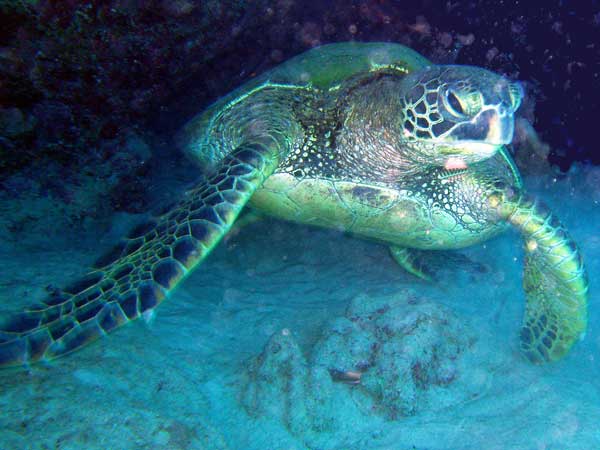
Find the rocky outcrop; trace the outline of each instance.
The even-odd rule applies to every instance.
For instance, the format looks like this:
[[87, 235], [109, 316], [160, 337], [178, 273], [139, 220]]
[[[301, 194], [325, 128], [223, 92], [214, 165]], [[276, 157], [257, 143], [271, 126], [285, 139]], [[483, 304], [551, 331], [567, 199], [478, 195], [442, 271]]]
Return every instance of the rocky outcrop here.
[[269, 340], [261, 354], [250, 363], [241, 397], [242, 403], [250, 415], [277, 418], [294, 434], [305, 436], [309, 433], [339, 432], [369, 418], [382, 421], [397, 420], [423, 412], [446, 407], [468, 398], [478, 387], [470, 385], [469, 377], [464, 377], [472, 361], [466, 356], [476, 341], [467, 325], [447, 308], [418, 296], [410, 290], [394, 296], [382, 298], [357, 297], [353, 300], [345, 315], [332, 320], [313, 347], [304, 351], [298, 346], [291, 331], [286, 329], [275, 333]]

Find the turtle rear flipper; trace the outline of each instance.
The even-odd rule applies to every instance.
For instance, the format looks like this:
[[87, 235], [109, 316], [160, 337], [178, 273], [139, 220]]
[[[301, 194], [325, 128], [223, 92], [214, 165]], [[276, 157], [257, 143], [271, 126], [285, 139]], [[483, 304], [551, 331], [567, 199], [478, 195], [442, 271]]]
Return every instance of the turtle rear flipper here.
[[280, 159], [280, 149], [273, 138], [261, 142], [256, 141], [242, 145], [224, 159], [214, 174], [203, 183], [188, 193], [182, 201], [168, 212], [132, 230], [128, 237], [97, 262], [95, 270], [76, 282], [46, 299], [40, 304], [29, 308], [0, 325], [0, 367], [21, 365], [40, 360], [50, 360], [68, 353], [153, 310], [199, 262], [203, 260], [228, 231], [242, 209], [254, 192], [275, 169]]
[[429, 267], [423, 261], [423, 252], [415, 249], [410, 249], [403, 247], [392, 245], [390, 248], [390, 253], [396, 262], [409, 273], [425, 281], [431, 282], [434, 278], [434, 275]]
[[560, 359], [567, 353], [574, 343], [582, 337], [587, 325], [587, 276], [579, 250], [565, 229], [550, 211], [538, 201], [522, 196], [517, 199], [510, 199], [491, 196], [491, 205], [497, 207], [501, 216], [519, 229], [525, 241], [525, 262], [523, 283], [527, 301], [525, 316], [520, 336], [522, 349], [532, 362], [541, 363]]
[[472, 277], [479, 276], [487, 272], [486, 267], [482, 264], [455, 250], [421, 250], [396, 246], [392, 245], [390, 249], [392, 256], [397, 263], [408, 272], [421, 279], [428, 282], [441, 282], [445, 276], [449, 276], [454, 279], [457, 271], [468, 273]]

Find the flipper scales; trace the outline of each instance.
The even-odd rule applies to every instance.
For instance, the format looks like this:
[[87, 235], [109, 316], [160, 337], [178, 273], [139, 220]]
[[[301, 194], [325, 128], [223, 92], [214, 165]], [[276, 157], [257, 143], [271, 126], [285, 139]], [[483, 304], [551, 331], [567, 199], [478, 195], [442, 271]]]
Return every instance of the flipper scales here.
[[558, 360], [567, 354], [570, 349], [585, 333], [588, 318], [587, 309], [588, 280], [580, 251], [565, 229], [554, 215], [540, 202], [524, 196], [514, 199], [492, 197], [492, 203], [496, 204], [500, 214], [520, 231], [524, 239], [525, 261], [523, 283], [527, 302], [525, 315], [520, 335], [521, 349], [534, 364]]
[[125, 324], [141, 316], [145, 317], [165, 299], [169, 294], [211, 251], [228, 231], [253, 193], [274, 170], [279, 162], [279, 151], [270, 139], [265, 145], [257, 142], [244, 144], [225, 158], [216, 171], [207, 181], [188, 193], [183, 200], [166, 213], [138, 226], [123, 240], [97, 262], [93, 271], [76, 282], [54, 293], [39, 304], [28, 308], [5, 321], [0, 327], [0, 367], [17, 366], [41, 360], [51, 360], [71, 352]]

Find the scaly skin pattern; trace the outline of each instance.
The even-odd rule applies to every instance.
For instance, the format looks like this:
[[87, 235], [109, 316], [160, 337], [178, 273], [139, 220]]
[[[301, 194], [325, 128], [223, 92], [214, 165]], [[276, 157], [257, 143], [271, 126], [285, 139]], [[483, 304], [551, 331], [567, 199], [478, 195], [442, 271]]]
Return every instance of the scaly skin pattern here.
[[[179, 140], [187, 153], [204, 166], [205, 179], [169, 211], [138, 228], [97, 264], [88, 276], [0, 324], [0, 366], [15, 366], [62, 356], [140, 316], [147, 315], [201, 262], [227, 233], [246, 204], [275, 217], [305, 224], [337, 229], [390, 245], [401, 264], [417, 275], [425, 275], [425, 268], [417, 266], [410, 250], [456, 249], [479, 243], [513, 226], [521, 231], [527, 246], [524, 280], [527, 308], [521, 339], [524, 352], [534, 363], [561, 358], [585, 330], [587, 285], [585, 272], [578, 250], [561, 225], [537, 203], [526, 200], [517, 169], [503, 145], [512, 138], [513, 115], [523, 93], [517, 85], [480, 68], [457, 66], [429, 66], [427, 61], [405, 47], [391, 44], [336, 44], [308, 52], [269, 72], [222, 99], [185, 125]], [[447, 164], [459, 156], [461, 164]]]
[[491, 195], [489, 199], [491, 206], [497, 208], [500, 217], [515, 226], [523, 234], [525, 253], [525, 263], [523, 284], [527, 299], [526, 311], [520, 336], [522, 349], [532, 362], [539, 363], [562, 358], [585, 332], [587, 324], [587, 303], [588, 281], [581, 254], [577, 246], [557, 218], [538, 200], [505, 191], [497, 195]]
[[421, 249], [439, 250], [461, 248], [484, 241], [504, 230], [507, 224], [503, 221], [498, 221], [496, 213], [488, 206], [486, 194], [498, 183], [518, 191], [522, 185], [506, 152], [503, 150], [494, 157], [463, 170], [448, 171], [442, 168], [425, 168], [422, 173], [412, 174], [394, 181], [351, 182], [342, 176], [338, 180], [328, 174], [296, 177], [281, 168], [269, 178], [250, 200], [252, 206], [267, 214], [283, 219], [310, 225], [341, 229], [361, 237], [399, 246]]
[[68, 353], [153, 310], [197, 264], [201, 262], [227, 232], [254, 191], [277, 166], [280, 159], [279, 148], [273, 140], [248, 143], [226, 157], [221, 166], [206, 183], [187, 193], [185, 198], [167, 213], [137, 227], [120, 243], [96, 263], [96, 270], [37, 305], [30, 307], [0, 327], [0, 367], [17, 366], [41, 360], [50, 360]]

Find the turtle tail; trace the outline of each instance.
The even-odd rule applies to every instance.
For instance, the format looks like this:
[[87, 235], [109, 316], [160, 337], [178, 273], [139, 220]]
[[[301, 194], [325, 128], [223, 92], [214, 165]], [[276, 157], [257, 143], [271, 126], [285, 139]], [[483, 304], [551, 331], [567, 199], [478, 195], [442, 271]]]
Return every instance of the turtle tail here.
[[583, 336], [587, 325], [587, 299], [588, 285], [587, 276], [580, 250], [559, 221], [540, 201], [522, 195], [516, 200], [505, 200], [499, 205], [500, 214], [519, 230], [524, 238], [525, 260], [523, 283], [527, 301], [525, 316], [520, 335], [521, 349], [534, 364], [557, 360], [566, 355], [575, 342]]
[[205, 182], [186, 194], [185, 199], [164, 214], [136, 227], [128, 236], [94, 265], [94, 270], [73, 284], [56, 292], [37, 305], [31, 306], [0, 324], [0, 367], [17, 366], [41, 360], [51, 360], [68, 353], [139, 317], [150, 314], [197, 264], [201, 262], [228, 231], [238, 215], [255, 190], [276, 167], [278, 156], [271, 142], [267, 145], [258, 143], [246, 144], [225, 158], [214, 174]]

